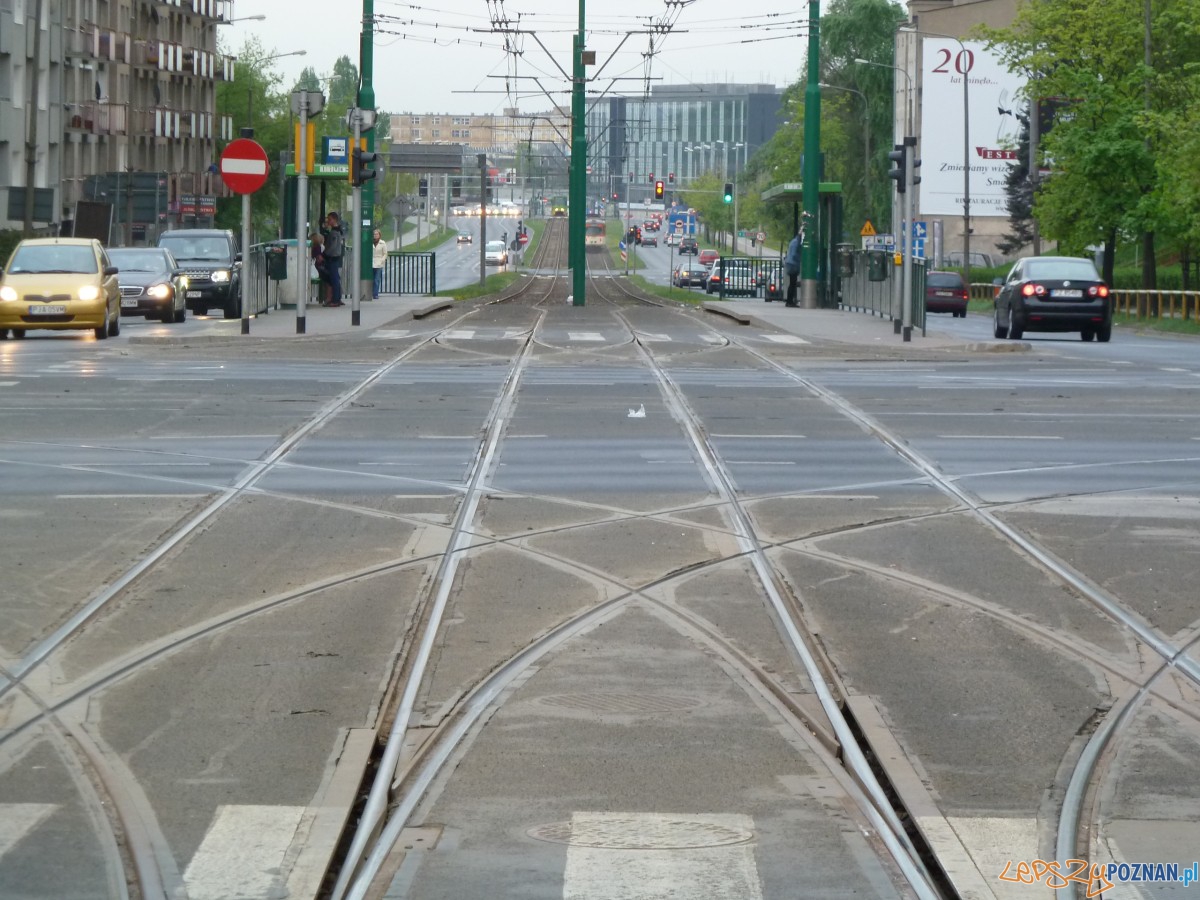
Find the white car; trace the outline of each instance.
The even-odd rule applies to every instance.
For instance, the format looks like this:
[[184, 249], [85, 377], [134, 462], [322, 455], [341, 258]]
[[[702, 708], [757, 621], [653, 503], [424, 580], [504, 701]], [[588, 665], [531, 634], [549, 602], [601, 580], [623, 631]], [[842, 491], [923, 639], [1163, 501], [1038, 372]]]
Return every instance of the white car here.
[[488, 241], [485, 246], [485, 264], [490, 265], [505, 266], [508, 262], [508, 255], [505, 243], [499, 240]]

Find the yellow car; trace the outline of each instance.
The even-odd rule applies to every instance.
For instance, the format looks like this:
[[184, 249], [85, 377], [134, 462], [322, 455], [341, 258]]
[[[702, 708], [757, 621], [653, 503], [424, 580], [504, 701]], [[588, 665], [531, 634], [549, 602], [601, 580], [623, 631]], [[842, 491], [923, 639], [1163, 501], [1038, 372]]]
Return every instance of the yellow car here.
[[95, 239], [73, 238], [25, 239], [18, 244], [4, 269], [0, 271], [0, 339], [6, 339], [11, 331], [14, 338], [23, 338], [29, 329], [92, 329], [97, 339], [118, 335], [120, 325], [120, 293], [116, 267], [112, 265], [101, 243]]

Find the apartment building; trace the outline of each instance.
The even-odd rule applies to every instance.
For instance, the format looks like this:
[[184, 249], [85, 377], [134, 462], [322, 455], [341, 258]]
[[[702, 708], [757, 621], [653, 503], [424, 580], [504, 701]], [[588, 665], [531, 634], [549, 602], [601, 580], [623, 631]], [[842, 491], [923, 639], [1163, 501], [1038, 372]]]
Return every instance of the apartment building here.
[[32, 181], [38, 201], [33, 225], [38, 232], [71, 231], [76, 201], [97, 200], [112, 204], [114, 213], [113, 243], [151, 241], [168, 225], [211, 225], [217, 195], [225, 192], [216, 169], [218, 142], [233, 138], [232, 120], [215, 116], [217, 84], [234, 78], [234, 59], [216, 52], [216, 28], [233, 17], [233, 0], [0, 0], [0, 228], [22, 228], [23, 214], [17, 214], [32, 163]]
[[512, 108], [499, 114], [463, 115], [406, 112], [392, 115], [390, 136], [393, 143], [412, 144], [457, 144], [469, 148], [471, 152], [483, 152], [493, 156], [513, 156], [519, 146], [531, 144], [566, 144], [570, 131], [570, 110], [560, 107], [548, 112], [524, 114]]

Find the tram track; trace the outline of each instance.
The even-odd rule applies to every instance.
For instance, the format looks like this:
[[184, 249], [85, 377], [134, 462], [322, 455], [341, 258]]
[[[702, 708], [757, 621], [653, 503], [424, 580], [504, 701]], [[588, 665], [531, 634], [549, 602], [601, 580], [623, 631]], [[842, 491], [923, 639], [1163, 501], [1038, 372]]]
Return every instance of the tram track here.
[[[384, 805], [390, 810], [385, 824], [365, 828], [362, 833], [375, 832], [363, 844], [371, 844], [369, 853], [386, 855], [392, 848], [385, 838], [397, 836], [407, 820], [399, 811], [417, 809], [425, 792], [462, 746], [462, 742], [494, 712], [498, 699], [529, 673], [530, 667], [567, 641], [630, 606], [636, 605], [652, 610], [708, 646], [742, 674], [743, 682], [754, 685], [761, 697], [797, 723], [798, 732], [810, 733], [815, 730], [778, 682], [720, 633], [719, 629], [694, 614], [675, 608], [654, 594], [656, 590], [697, 571], [693, 569], [644, 584], [632, 584], [608, 579], [619, 597], [556, 626], [551, 632], [531, 643], [527, 651], [503, 664], [492, 677], [470, 688], [460, 703], [444, 717], [445, 732], [429, 737], [418, 756], [403, 761], [382, 756], [375, 761], [382, 775], [389, 770], [385, 763], [396, 763], [386, 781]], [[437, 631], [435, 609], [453, 583], [455, 570], [449, 560], [462, 557], [468, 550], [492, 543], [515, 545], [514, 539], [491, 539], [481, 536], [473, 525], [481, 496], [494, 489], [487, 485], [485, 476], [503, 437], [504, 410], [512, 407], [520, 383], [521, 359], [527, 361], [537, 347], [561, 348], [537, 343], [538, 319], [531, 328], [529, 338], [521, 345], [504, 380], [505, 388], [493, 405], [494, 416], [483, 426], [479, 452], [472, 464], [472, 477], [462, 485], [442, 485], [447, 490], [460, 494], [456, 520], [447, 530], [450, 548], [440, 558], [442, 566], [431, 581], [438, 584], [436, 595], [427, 594], [414, 616], [413, 633], [420, 631], [432, 640]], [[149, 649], [112, 664], [101, 672], [93, 672], [89, 681], [71, 696], [58, 698], [41, 710], [38, 718], [21, 727], [51, 719], [56, 711], [63, 710], [117, 681], [203, 637], [280, 606], [296, 602], [337, 585], [413, 567], [429, 566], [437, 556], [423, 556], [386, 561], [361, 572], [344, 573], [327, 581], [248, 605], [234, 614], [218, 617], [181, 634], [165, 638], [156, 649]], [[268, 466], [288, 466], [287, 453], [378, 380], [361, 382], [358, 387], [340, 395], [316, 415], [325, 418], [292, 434], [284, 449], [283, 445], [218, 499], [221, 505], [190, 520], [186, 525], [189, 530], [120, 585], [122, 590], [130, 585], [181, 541], [202, 528], [208, 517], [218, 515], [235, 496], [273, 495], [257, 486]], [[764, 554], [769, 550], [785, 549], [849, 567], [857, 566], [880, 577], [904, 580], [901, 573], [888, 573], [845, 556], [818, 550], [812, 545], [825, 535], [814, 535], [805, 542], [796, 543], [768, 541], [757, 537], [752, 515], [744, 510], [732, 526], [723, 532], [743, 542], [742, 550], [701, 565], [714, 567], [735, 560], [763, 559], [764, 565], [771, 566]], [[1059, 651], [1070, 654], [1126, 682], [1136, 673], [1104, 663], [1102, 650], [1081, 645], [1070, 648], [1066, 637], [1023, 621], [1015, 614], [1002, 615], [1003, 611], [982, 601], [972, 606], [971, 599], [947, 589], [940, 594], [946, 602], [955, 602], [1006, 621], [1009, 627], [1052, 640]], [[138, 877], [129, 879], [131, 892], [147, 887], [145, 896], [155, 896], [154, 885], [163, 883], [164, 875], [151, 860], [170, 853], [159, 839], [139, 833], [135, 824], [130, 824], [123, 834], [114, 833], [113, 845], [128, 843], [142, 862], [125, 863], [143, 871]], [[0, 675], [6, 682], [0, 691], [18, 690], [24, 693], [34, 692], [30, 699], [40, 703], [40, 689], [30, 684], [30, 677], [72, 634], [100, 614], [106, 604], [120, 594], [117, 589], [101, 604], [82, 616], [58, 644], [42, 642], [22, 660], [24, 668]], [[1123, 723], [1152, 692], [1151, 687], [1167, 674], [1183, 670], [1165, 660], [1138, 690], [1129, 695], [1123, 709], [1130, 711], [1119, 717], [1110, 712], [1107, 719], [1114, 723], [1105, 741], [1120, 733], [1118, 722]], [[526, 278], [521, 291], [489, 302], [528, 302], [533, 308], [558, 302], [554, 281], [545, 285], [546, 279]], [[399, 755], [405, 726], [400, 725], [411, 721], [416, 694], [400, 699], [401, 713], [392, 718], [393, 733], [381, 746], [385, 753], [394, 745]], [[416, 640], [407, 643], [394, 683], [414, 692], [420, 690], [420, 678], [412, 655]], [[791, 589], [777, 573], [760, 574], [765, 583], [775, 582], [786, 614], [792, 617], [803, 610], [794, 597], [789, 600]], [[397, 515], [350, 504], [329, 504], [309, 498], [286, 497], [290, 500], [373, 515]], [[395, 366], [454, 327], [449, 324], [387, 364]], [[687, 410], [686, 400], [676, 385], [675, 415], [702, 427], [698, 417]], [[636, 345], [648, 366], [654, 363], [652, 347], [638, 342], [636, 329], [625, 319], [631, 337], [627, 345]], [[81, 768], [104, 768], [103, 755], [76, 749]], [[709, 474], [718, 483], [722, 482], [720, 458], [711, 443], [704, 453], [709, 455]], [[716, 506], [745, 503], [737, 497], [726, 472], [723, 483], [731, 496], [722, 496]], [[928, 484], [936, 471], [930, 462], [927, 468], [914, 463], [915, 479]], [[104, 791], [108, 796], [114, 789], [120, 801], [122, 775], [114, 773], [101, 779], [104, 784], [117, 786]], [[735, 339], [730, 342], [773, 366], [779, 364], [750, 345], [742, 346]], [[1175, 659], [1187, 660], [1186, 651], [1196, 640], [1175, 641]], [[613, 507], [614, 522], [648, 516]], [[937, 592], [938, 586], [911, 579], [913, 586]], [[563, 557], [555, 559], [559, 565], [579, 567], [579, 562]], [[960, 515], [968, 509], [962, 503], [942, 515]], [[915, 519], [902, 517], [873, 527], [882, 527]], [[1098, 774], [1094, 768], [1087, 773], [1086, 784], [1093, 784]], [[699, 433], [692, 439], [700, 448], [709, 442]], [[0, 746], [16, 734], [12, 732], [0, 733]], [[617, 279], [606, 279], [614, 284], [604, 286], [626, 290]], [[1067, 827], [1078, 841], [1081, 826]], [[627, 299], [659, 306], [663, 305], [631, 296]], [[1195, 719], [1195, 713], [1177, 705], [1178, 710]], [[1004, 506], [988, 505], [987, 511], [994, 514]], [[913, 851], [899, 846], [902, 856], [911, 856]], [[535, 297], [535, 284], [548, 289]], [[420, 774], [439, 760], [428, 776]], [[587, 574], [595, 579], [603, 574], [595, 570]], [[946, 491], [947, 495], [958, 499], [958, 492]], [[879, 798], [873, 798], [868, 805], [875, 808]], [[195, 488], [195, 481], [179, 481]], [[661, 383], [668, 394], [669, 381]], [[251, 477], [254, 471], [260, 471], [258, 479]], [[166, 879], [173, 877], [167, 865]], [[548, 251], [548, 242], [538, 252]], [[879, 823], [891, 829], [894, 823]], [[553, 533], [553, 528], [536, 534]], [[1105, 749], [1101, 743], [1097, 756]], [[599, 347], [588, 352], [601, 352]]]

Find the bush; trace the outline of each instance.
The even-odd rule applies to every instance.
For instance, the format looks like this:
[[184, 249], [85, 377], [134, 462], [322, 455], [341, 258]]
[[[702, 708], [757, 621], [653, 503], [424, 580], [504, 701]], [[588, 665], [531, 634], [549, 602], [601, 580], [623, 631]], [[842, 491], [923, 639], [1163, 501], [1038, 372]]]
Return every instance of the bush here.
[[22, 231], [13, 229], [4, 229], [0, 231], [0, 266], [6, 265], [9, 258], [18, 243], [22, 238]]

